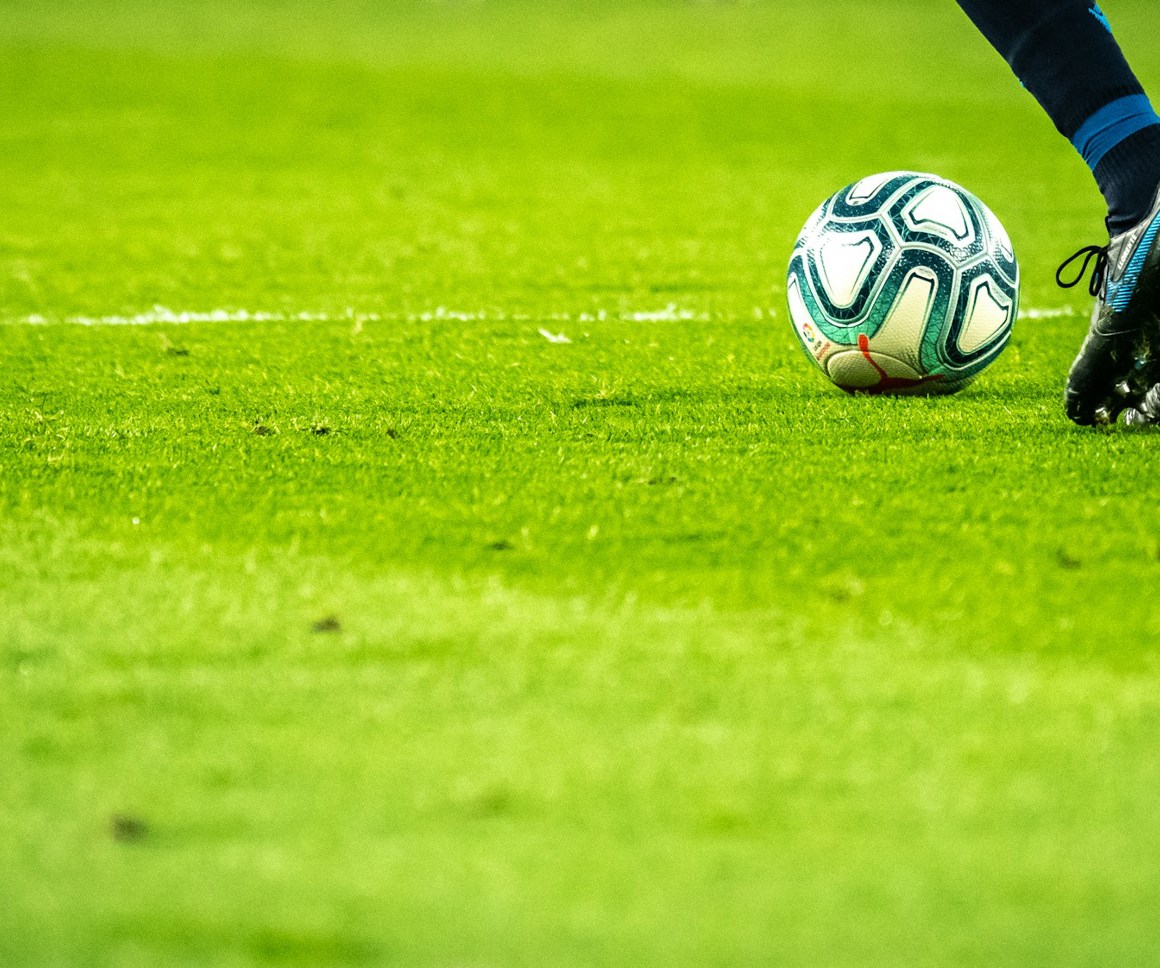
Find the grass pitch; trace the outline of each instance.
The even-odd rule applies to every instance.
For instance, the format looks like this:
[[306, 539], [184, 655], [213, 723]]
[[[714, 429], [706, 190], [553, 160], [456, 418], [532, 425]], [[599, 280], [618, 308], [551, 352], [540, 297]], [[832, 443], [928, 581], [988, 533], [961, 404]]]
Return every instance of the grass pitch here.
[[[1099, 233], [1099, 201], [1081, 164], [951, 3], [740, 4], [68, 3], [0, 4], [0, 364], [0, 963], [7, 965], [796, 965], [1063, 966], [1156, 963], [1160, 893], [1160, 624], [1155, 435], [1074, 430], [1061, 415], [1061, 377], [1085, 327], [1085, 304], [1049, 284], [1055, 263]], [[863, 174], [900, 167], [939, 171], [977, 192], [1008, 225], [1023, 266], [1025, 317], [1004, 357], [962, 396], [935, 400], [851, 399], [828, 387], [796, 348], [784, 307], [783, 268], [797, 229], [822, 196]], [[1160, 91], [1150, 4], [1124, 0], [1108, 10], [1145, 84]]]

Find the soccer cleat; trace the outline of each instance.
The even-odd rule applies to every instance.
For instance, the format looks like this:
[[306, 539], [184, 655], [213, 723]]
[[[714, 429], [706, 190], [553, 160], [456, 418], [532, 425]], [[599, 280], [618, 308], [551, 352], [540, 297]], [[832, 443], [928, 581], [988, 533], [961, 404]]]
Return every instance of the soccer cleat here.
[[[1160, 359], [1152, 359], [1160, 350], [1160, 189], [1151, 210], [1135, 227], [1111, 238], [1107, 246], [1086, 246], [1064, 262], [1057, 272], [1057, 283], [1065, 289], [1078, 285], [1094, 260], [1088, 291], [1096, 298], [1090, 330], [1069, 373], [1065, 395], [1067, 416], [1080, 425], [1112, 423], [1120, 412], [1139, 403], [1150, 386], [1160, 381]], [[1083, 262], [1077, 275], [1069, 281], [1062, 278], [1068, 267], [1082, 257]]]
[[1145, 426], [1160, 423], [1160, 384], [1153, 386], [1135, 406], [1125, 411], [1124, 416], [1124, 423], [1130, 426]]

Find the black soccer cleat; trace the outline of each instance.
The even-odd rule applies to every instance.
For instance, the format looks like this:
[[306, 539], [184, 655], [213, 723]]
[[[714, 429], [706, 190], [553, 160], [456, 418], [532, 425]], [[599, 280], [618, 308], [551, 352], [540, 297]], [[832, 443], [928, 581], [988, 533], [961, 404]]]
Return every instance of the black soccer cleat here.
[[[1152, 385], [1160, 381], [1160, 190], [1150, 212], [1138, 225], [1110, 239], [1107, 246], [1086, 246], [1061, 264], [1056, 276], [1058, 284], [1067, 289], [1079, 284], [1094, 259], [1089, 290], [1096, 299], [1090, 330], [1069, 373], [1065, 395], [1067, 417], [1081, 425], [1113, 423], [1121, 411], [1139, 403]], [[1080, 257], [1084, 262], [1074, 279], [1064, 280], [1063, 272]]]

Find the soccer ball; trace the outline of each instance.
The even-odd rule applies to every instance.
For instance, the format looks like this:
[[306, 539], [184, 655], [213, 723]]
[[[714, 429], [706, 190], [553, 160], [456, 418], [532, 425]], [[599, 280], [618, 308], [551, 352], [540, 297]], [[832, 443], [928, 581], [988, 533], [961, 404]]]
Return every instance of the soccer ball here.
[[1012, 245], [1000, 222], [977, 197], [952, 182], [929, 174], [892, 172], [867, 177], [829, 197], [808, 220], [794, 247], [789, 265], [787, 292], [791, 320], [806, 353], [834, 384], [852, 393], [952, 393], [964, 387], [999, 355], [1010, 337], [1018, 306], [1019, 272]]

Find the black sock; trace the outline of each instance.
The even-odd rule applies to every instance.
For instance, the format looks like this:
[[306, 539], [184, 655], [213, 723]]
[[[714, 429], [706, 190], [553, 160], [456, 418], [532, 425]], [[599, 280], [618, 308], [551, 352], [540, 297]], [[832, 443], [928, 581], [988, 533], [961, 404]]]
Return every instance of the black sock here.
[[1109, 149], [1095, 168], [1095, 176], [1108, 205], [1107, 225], [1110, 234], [1116, 235], [1141, 221], [1148, 213], [1156, 200], [1157, 190], [1160, 186], [1160, 125], [1153, 124], [1140, 130]]
[[1059, 131], [1075, 145], [1092, 169], [1109, 208], [1108, 229], [1118, 233], [1147, 214], [1160, 180], [1160, 122], [1122, 53], [1100, 8], [1090, 0], [957, 0], [964, 11], [1009, 64], [1018, 78], [1045, 110]]

